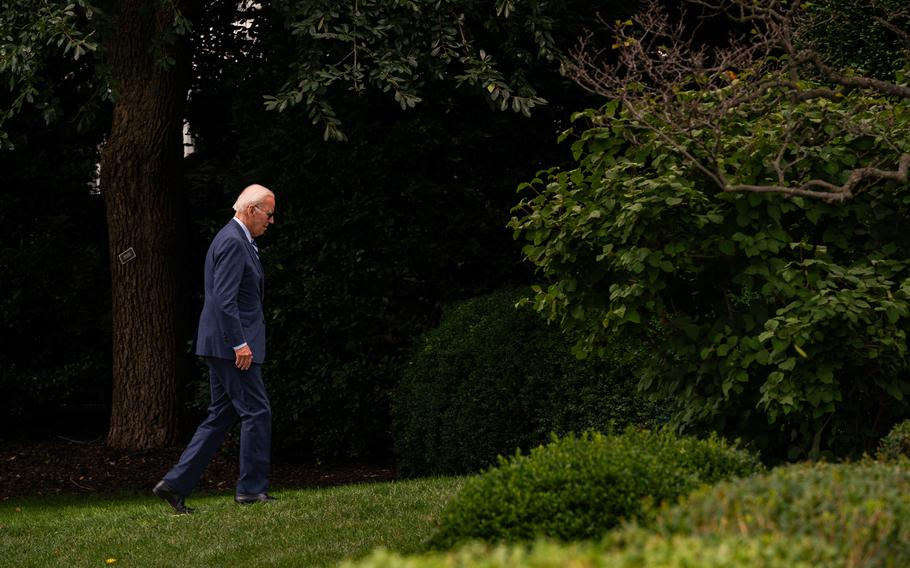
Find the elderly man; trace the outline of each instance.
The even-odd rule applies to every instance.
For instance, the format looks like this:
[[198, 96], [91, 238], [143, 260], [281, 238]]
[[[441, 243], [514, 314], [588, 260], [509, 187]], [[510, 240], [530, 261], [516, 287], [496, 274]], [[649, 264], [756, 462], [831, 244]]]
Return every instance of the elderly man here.
[[262, 235], [274, 221], [275, 195], [262, 185], [251, 185], [243, 190], [233, 207], [236, 214], [216, 235], [207, 252], [205, 263], [205, 302], [199, 321], [195, 354], [205, 357], [210, 371], [211, 402], [206, 419], [201, 423], [178, 462], [152, 490], [156, 495], [170, 504], [178, 514], [193, 512], [183, 501], [192, 490], [238, 417], [241, 423], [239, 479], [236, 487], [235, 502], [245, 504], [275, 500], [267, 493], [270, 462], [271, 409], [262, 378], [261, 367], [265, 357], [265, 322], [263, 310], [264, 276], [254, 239]]

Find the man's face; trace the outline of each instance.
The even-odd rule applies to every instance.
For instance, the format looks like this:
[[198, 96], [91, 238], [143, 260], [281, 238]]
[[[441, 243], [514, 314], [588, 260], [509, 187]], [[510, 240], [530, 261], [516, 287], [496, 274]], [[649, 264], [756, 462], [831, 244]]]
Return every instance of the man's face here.
[[274, 223], [275, 203], [274, 197], [268, 195], [261, 203], [251, 208], [250, 221], [249, 229], [252, 237], [256, 238], [264, 234], [270, 224]]

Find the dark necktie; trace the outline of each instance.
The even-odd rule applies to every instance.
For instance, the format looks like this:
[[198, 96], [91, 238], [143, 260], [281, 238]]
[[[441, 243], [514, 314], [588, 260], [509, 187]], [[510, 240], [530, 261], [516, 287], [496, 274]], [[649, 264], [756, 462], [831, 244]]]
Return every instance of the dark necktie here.
[[250, 242], [256, 254], [257, 258], [259, 257], [259, 252], [258, 248], [254, 239], [250, 241]]

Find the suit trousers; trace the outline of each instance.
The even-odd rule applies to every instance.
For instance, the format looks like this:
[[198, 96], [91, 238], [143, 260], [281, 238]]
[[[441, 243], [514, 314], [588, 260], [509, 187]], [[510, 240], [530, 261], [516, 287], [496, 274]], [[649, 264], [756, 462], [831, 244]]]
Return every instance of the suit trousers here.
[[254, 364], [246, 371], [238, 370], [233, 360], [206, 357], [210, 372], [211, 402], [206, 419], [200, 424], [177, 464], [162, 479], [175, 491], [185, 497], [190, 494], [237, 419], [241, 421], [239, 473], [236, 489], [236, 494], [256, 494], [267, 492], [270, 465], [271, 409], [262, 377], [261, 364]]

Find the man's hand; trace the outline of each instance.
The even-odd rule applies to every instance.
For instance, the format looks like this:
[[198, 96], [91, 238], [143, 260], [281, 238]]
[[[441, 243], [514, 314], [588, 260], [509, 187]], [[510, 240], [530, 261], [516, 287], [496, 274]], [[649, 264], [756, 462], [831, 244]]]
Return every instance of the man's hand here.
[[239, 349], [235, 349], [235, 356], [236, 354], [235, 364], [238, 369], [245, 371], [249, 369], [253, 360], [253, 353], [247, 344]]

